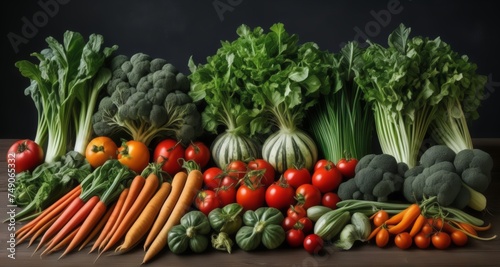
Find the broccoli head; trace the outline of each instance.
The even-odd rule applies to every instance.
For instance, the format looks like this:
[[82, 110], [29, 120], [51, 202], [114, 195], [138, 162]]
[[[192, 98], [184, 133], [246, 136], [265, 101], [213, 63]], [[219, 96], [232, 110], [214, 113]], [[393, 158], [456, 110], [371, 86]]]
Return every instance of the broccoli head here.
[[469, 186], [476, 191], [484, 193], [488, 187], [491, 181], [491, 173], [493, 166], [493, 160], [490, 154], [482, 150], [478, 149], [464, 149], [457, 153], [455, 158], [453, 162], [458, 174], [461, 176], [463, 182]]
[[109, 66], [112, 71], [112, 77], [106, 88], [107, 95], [103, 96], [93, 117], [93, 129], [96, 134], [110, 136], [126, 133], [134, 140], [141, 141], [148, 145], [156, 138], [173, 138], [187, 144], [192, 140], [201, 135], [202, 131], [201, 117], [197, 107], [189, 96], [190, 84], [187, 76], [179, 72], [174, 66], [163, 59], [153, 58], [140, 52], [129, 57], [122, 55], [117, 55], [111, 59]]
[[354, 177], [340, 184], [337, 193], [342, 200], [349, 199], [359, 199], [379, 201], [387, 201], [390, 195], [393, 193], [401, 190], [404, 181], [403, 176], [403, 172], [407, 170], [406, 164], [399, 164], [393, 156], [386, 154], [370, 154], [361, 158], [356, 166]]

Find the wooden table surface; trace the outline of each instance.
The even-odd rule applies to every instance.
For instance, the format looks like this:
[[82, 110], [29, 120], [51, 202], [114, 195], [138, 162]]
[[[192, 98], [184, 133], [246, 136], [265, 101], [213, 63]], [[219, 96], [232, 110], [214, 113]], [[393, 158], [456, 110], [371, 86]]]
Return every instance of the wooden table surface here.
[[[284, 247], [274, 250], [263, 250], [248, 252], [235, 248], [231, 254], [212, 249], [202, 254], [175, 255], [166, 249], [146, 266], [258, 266], [262, 265], [269, 266], [500, 266], [500, 237], [490, 241], [471, 240], [466, 247], [459, 248], [455, 247], [444, 250], [429, 249], [425, 250], [414, 248], [407, 250], [401, 250], [393, 246], [382, 249], [372, 244], [360, 244], [348, 251], [336, 251], [327, 246], [325, 255], [310, 255], [302, 249], [292, 249]], [[140, 247], [124, 255], [104, 254], [95, 264], [96, 253], [90, 254], [85, 251], [72, 253], [59, 260], [60, 252], [40, 258], [38, 253], [33, 256], [34, 247], [27, 248], [26, 242], [10, 249], [10, 235], [15, 232], [10, 228], [8, 223], [0, 224], [0, 266], [74, 266], [140, 266], [144, 253]], [[488, 201], [488, 213], [480, 214], [473, 214], [491, 223], [494, 227], [484, 234], [485, 236], [500, 235], [500, 166], [498, 162], [500, 158], [500, 139], [483, 139], [475, 141], [476, 147], [490, 152], [495, 158], [495, 169], [491, 184], [486, 194]], [[9, 209], [7, 190], [7, 166], [5, 160], [6, 151], [14, 140], [0, 140], [0, 219], [7, 218]], [[13, 255], [15, 260], [8, 256]], [[14, 226], [20, 227], [19, 223]]]

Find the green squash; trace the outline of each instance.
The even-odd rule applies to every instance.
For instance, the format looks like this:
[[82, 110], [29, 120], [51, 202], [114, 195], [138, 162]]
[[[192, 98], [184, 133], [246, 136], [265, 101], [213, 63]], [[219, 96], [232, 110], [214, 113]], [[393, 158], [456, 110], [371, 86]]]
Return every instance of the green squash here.
[[245, 251], [255, 250], [262, 243], [267, 249], [274, 249], [280, 246], [284, 242], [286, 235], [284, 230], [281, 225], [284, 218], [283, 214], [278, 209], [269, 207], [262, 207], [254, 211], [249, 210], [244, 213], [243, 220], [244, 225], [238, 231], [235, 238], [238, 246]]
[[200, 253], [206, 250], [210, 241], [208, 236], [211, 230], [210, 224], [206, 215], [200, 211], [196, 210], [186, 213], [181, 219], [179, 225], [172, 227], [168, 233], [168, 244], [169, 248], [173, 253], [178, 254], [185, 252], [188, 248], [195, 253]]

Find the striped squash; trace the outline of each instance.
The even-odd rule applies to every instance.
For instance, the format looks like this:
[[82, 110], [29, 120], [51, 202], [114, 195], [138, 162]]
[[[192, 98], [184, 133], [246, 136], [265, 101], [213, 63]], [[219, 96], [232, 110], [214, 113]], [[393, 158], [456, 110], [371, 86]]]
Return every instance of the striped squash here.
[[280, 173], [282, 173], [289, 168], [295, 166], [302, 166], [311, 171], [318, 158], [318, 149], [313, 139], [308, 134], [301, 130], [290, 131], [288, 130], [279, 130], [278, 132], [274, 133], [266, 139], [263, 145], [262, 152], [263, 159], [267, 161]]
[[211, 148], [212, 158], [214, 162], [219, 168], [223, 169], [233, 160], [240, 160], [245, 161], [249, 159], [261, 157], [261, 144], [257, 140], [241, 135], [237, 135], [233, 133], [227, 131], [217, 136], [217, 137], [212, 144]]

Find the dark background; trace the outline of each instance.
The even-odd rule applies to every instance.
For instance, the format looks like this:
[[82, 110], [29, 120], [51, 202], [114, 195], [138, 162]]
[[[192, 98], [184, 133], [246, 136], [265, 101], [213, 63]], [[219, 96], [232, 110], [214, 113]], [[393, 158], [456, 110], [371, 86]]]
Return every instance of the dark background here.
[[[2, 73], [0, 138], [34, 138], [36, 126], [36, 110], [30, 97], [22, 93], [30, 81], [20, 75], [13, 63], [22, 59], [36, 60], [28, 55], [46, 48], [45, 37], [53, 36], [60, 41], [65, 30], [80, 31], [86, 39], [92, 32], [104, 35], [106, 46], [119, 45], [119, 53], [129, 55], [140, 52], [168, 60], [183, 72], [188, 75], [187, 61], [192, 55], [197, 63], [204, 63], [206, 57], [213, 54], [220, 45], [220, 40], [232, 40], [236, 38], [235, 29], [243, 23], [253, 27], [260, 26], [267, 30], [273, 23], [282, 22], [288, 32], [298, 34], [302, 42], [313, 41], [323, 48], [337, 53], [342, 43], [353, 40], [363, 41], [367, 37], [376, 42], [386, 43], [387, 35], [401, 23], [412, 28], [412, 36], [419, 35], [433, 38], [439, 36], [461, 54], [465, 54], [478, 65], [478, 72], [489, 77], [489, 82], [485, 89], [488, 96], [479, 110], [480, 118], [470, 124], [472, 136], [476, 138], [500, 137], [498, 118], [500, 114], [500, 94], [496, 92], [500, 87], [499, 51], [500, 37], [497, 18], [499, 13], [495, 1], [442, 1], [394, 0], [372, 1], [306, 1], [290, 0], [286, 1], [242, 0], [142, 0], [103, 1], [91, 0], [41, 0], [37, 1], [10, 1], [10, 7], [2, 8]], [[23, 42], [13, 46], [8, 36], [23, 38]]]

